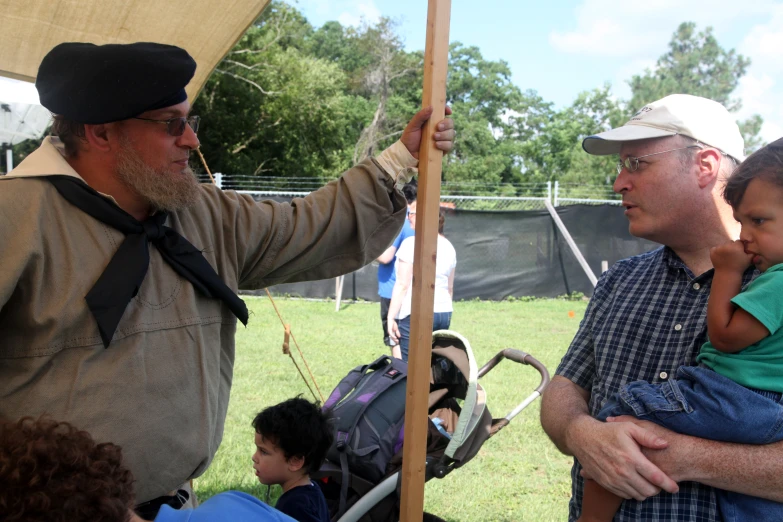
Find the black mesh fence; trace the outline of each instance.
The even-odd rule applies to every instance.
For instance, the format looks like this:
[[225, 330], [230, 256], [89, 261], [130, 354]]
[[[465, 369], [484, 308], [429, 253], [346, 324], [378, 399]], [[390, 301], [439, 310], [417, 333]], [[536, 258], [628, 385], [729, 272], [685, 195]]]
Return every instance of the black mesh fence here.
[[[592, 285], [547, 210], [515, 211], [479, 211], [447, 208], [445, 235], [453, 244], [457, 254], [457, 264], [454, 291], [455, 300], [478, 298], [490, 300], [500, 300], [510, 296], [520, 297], [525, 296], [550, 297], [576, 292], [592, 295]], [[603, 260], [610, 266], [618, 260], [655, 249], [657, 244], [630, 236], [622, 207], [616, 205], [573, 205], [557, 207], [558, 214], [596, 276], [600, 275]], [[343, 299], [377, 300], [377, 263], [373, 263], [344, 278]], [[274, 293], [316, 298], [335, 297], [335, 279], [310, 282], [278, 285], [269, 289]]]

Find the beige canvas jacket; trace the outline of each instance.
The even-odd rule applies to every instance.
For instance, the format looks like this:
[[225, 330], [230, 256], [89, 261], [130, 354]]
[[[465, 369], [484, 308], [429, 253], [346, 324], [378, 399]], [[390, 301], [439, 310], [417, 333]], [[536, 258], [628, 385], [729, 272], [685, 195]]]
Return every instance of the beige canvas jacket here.
[[[13, 420], [28, 415], [46, 414], [91, 432], [96, 440], [121, 444], [126, 461], [135, 477], [138, 503], [167, 493], [206, 470], [221, 441], [233, 372], [237, 319], [219, 300], [204, 298], [166, 263], [152, 246], [149, 270], [137, 296], [128, 305], [109, 348], [104, 350], [95, 322], [84, 299], [123, 240], [123, 234], [99, 222], [70, 204], [41, 175], [64, 174], [77, 176], [49, 139], [4, 179], [0, 177], [0, 417]], [[171, 214], [166, 223], [203, 251], [206, 258], [230, 288], [260, 288], [278, 283], [329, 278], [355, 270], [379, 256], [395, 238], [405, 218], [405, 200], [386, 171], [416, 164], [399, 142], [394, 153], [361, 163], [321, 189], [290, 204], [256, 202], [250, 197], [204, 184], [202, 200], [191, 209]]]

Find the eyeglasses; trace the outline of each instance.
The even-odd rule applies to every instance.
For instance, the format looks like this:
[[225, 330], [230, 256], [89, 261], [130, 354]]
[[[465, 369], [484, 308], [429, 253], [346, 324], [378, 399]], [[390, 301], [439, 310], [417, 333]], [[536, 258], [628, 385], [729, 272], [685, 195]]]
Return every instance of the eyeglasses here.
[[184, 135], [186, 124], [190, 126], [194, 133], [197, 133], [200, 119], [200, 116], [192, 115], [187, 117], [178, 117], [165, 120], [161, 120], [137, 117], [132, 118], [139, 120], [167, 124], [167, 131], [170, 136], [178, 137]]
[[642, 158], [676, 151], [694, 148], [703, 149], [703, 146], [699, 143], [692, 145], [663, 151], [640, 156], [638, 157], [628, 157], [623, 160], [621, 159], [616, 166], [618, 176], [624, 168], [630, 173], [636, 172], [639, 167], [639, 160]]

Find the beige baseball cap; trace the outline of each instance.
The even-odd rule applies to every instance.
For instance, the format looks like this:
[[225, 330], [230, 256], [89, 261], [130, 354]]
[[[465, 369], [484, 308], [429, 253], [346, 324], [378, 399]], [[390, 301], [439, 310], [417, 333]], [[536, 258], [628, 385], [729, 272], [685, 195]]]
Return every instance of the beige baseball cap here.
[[744, 141], [734, 118], [722, 104], [706, 98], [683, 94], [674, 94], [644, 106], [623, 126], [585, 138], [582, 144], [585, 151], [594, 155], [602, 155], [619, 154], [623, 142], [670, 136], [681, 134], [718, 149], [739, 161], [744, 160]]

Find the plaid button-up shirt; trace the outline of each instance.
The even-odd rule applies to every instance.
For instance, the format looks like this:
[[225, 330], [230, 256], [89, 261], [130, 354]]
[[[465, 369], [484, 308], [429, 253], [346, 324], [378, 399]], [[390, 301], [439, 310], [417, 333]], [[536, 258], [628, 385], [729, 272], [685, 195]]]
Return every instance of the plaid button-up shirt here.
[[[627, 383], [640, 380], [656, 383], [674, 376], [678, 366], [694, 364], [700, 348], [707, 339], [706, 309], [713, 275], [712, 269], [697, 278], [670, 248], [662, 247], [651, 252], [620, 261], [603, 274], [597, 285], [576, 335], [556, 372], [590, 392], [589, 411], [595, 416], [610, 396]], [[677, 494], [661, 493], [642, 502], [626, 499], [613, 519], [617, 522], [670, 521], [712, 522], [721, 520], [713, 488], [692, 482], [683, 482]], [[580, 476], [581, 465], [575, 460], [572, 470], [572, 496], [569, 507], [569, 521], [576, 520], [581, 510], [584, 481]], [[743, 281], [744, 286], [752, 279], [754, 271], [749, 269]]]

